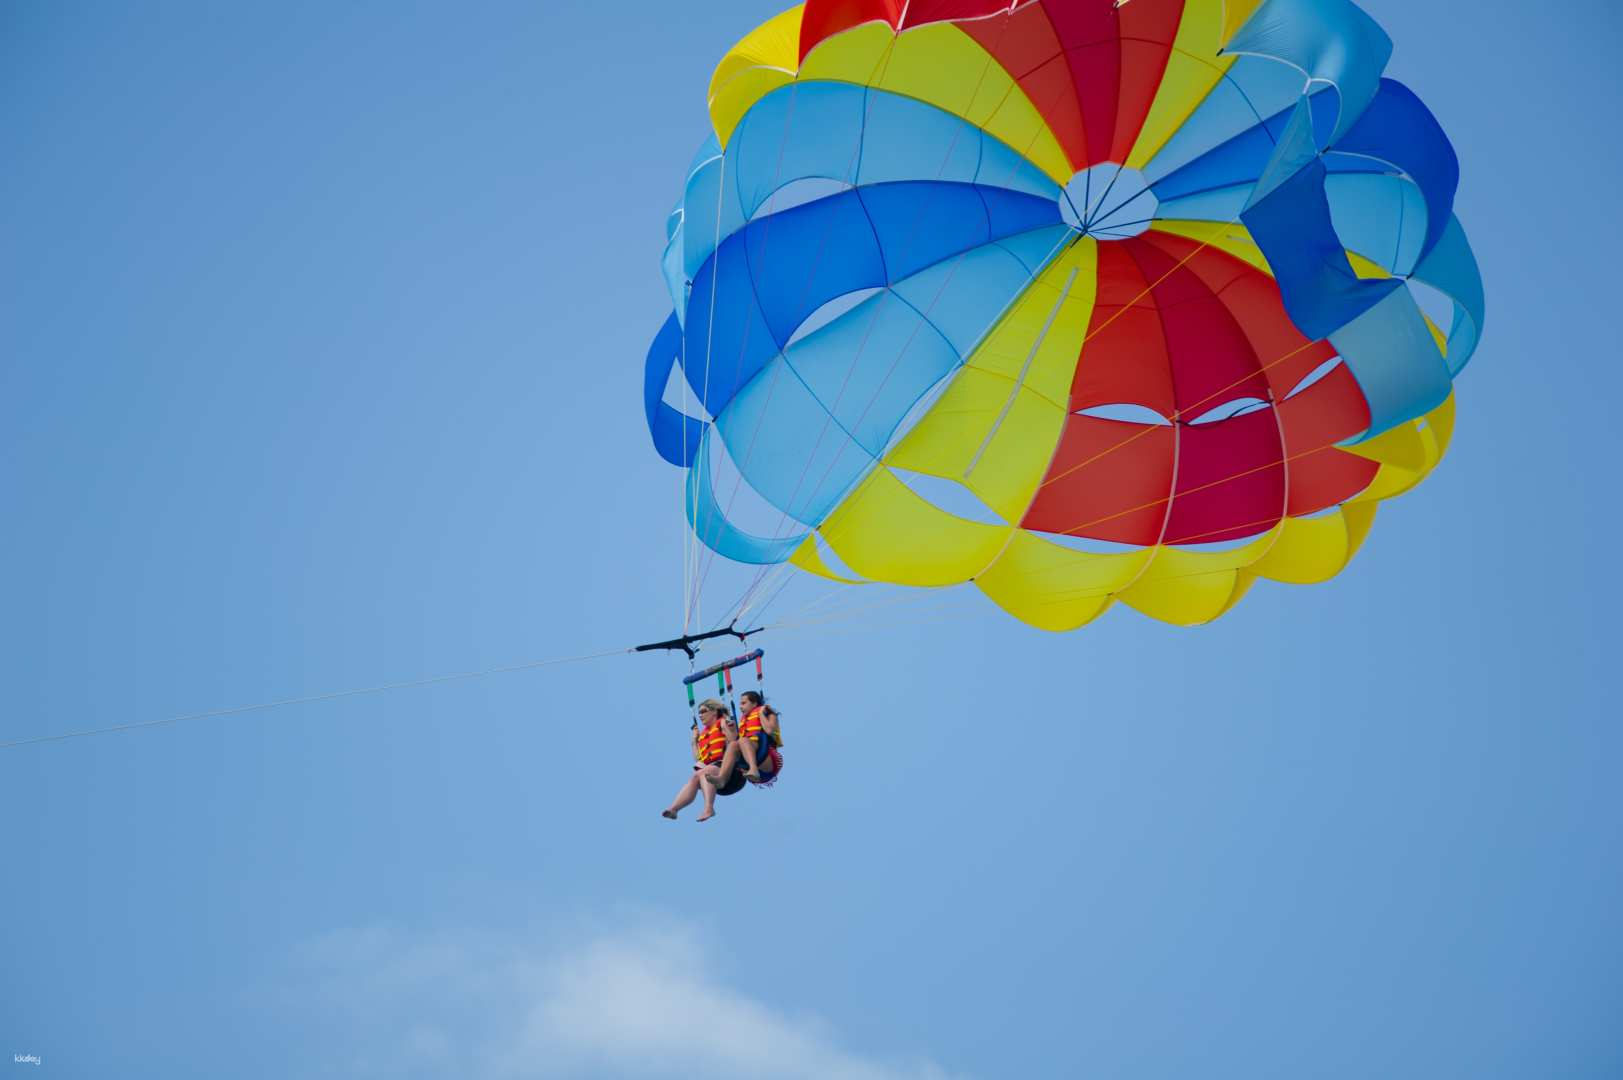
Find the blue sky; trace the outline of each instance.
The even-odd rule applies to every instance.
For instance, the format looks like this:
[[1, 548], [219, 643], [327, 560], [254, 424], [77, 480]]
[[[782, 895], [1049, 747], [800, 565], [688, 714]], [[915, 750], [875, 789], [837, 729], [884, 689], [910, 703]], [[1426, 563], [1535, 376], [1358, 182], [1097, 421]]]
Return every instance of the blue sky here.
[[[1530, 19], [1525, 5], [1366, 2], [1398, 44], [1391, 67], [1440, 116], [1463, 160], [1459, 204], [1489, 290], [1485, 341], [1459, 385], [1460, 423], [1451, 456], [1421, 489], [1387, 506], [1349, 572], [1325, 587], [1260, 586], [1220, 624], [1183, 632], [1120, 609], [1077, 635], [1047, 636], [998, 615], [974, 595], [764, 638], [792, 755], [779, 789], [736, 798], [706, 827], [656, 817], [687, 769], [678, 662], [639, 655], [0, 753], [0, 1054], [38, 1054], [41, 1077], [680, 1076], [824, 1077], [1611, 1077], [1623, 1072], [1623, 866], [1611, 616], [1617, 610], [1613, 337], [1616, 219], [1619, 12], [1594, 1]], [[556, 4], [134, 5], [15, 0], [0, 7], [0, 633], [0, 741], [626, 646], [676, 629], [682, 535], [675, 476], [648, 447], [639, 398], [642, 353], [668, 308], [657, 264], [664, 217], [704, 125], [703, 86], [725, 46], [776, 9], [740, 0], [689, 6]]]

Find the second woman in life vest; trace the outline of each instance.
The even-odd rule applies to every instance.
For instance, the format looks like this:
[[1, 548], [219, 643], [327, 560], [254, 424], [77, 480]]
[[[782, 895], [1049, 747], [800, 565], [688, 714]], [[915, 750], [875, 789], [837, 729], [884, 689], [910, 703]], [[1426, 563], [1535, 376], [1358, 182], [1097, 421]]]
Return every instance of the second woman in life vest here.
[[736, 741], [727, 747], [719, 763], [720, 783], [724, 784], [741, 756], [745, 765], [744, 778], [753, 783], [764, 783], [774, 776], [781, 765], [781, 756], [776, 749], [782, 745], [777, 713], [765, 703], [764, 697], [757, 691], [747, 690], [740, 695], [741, 720], [738, 726]]

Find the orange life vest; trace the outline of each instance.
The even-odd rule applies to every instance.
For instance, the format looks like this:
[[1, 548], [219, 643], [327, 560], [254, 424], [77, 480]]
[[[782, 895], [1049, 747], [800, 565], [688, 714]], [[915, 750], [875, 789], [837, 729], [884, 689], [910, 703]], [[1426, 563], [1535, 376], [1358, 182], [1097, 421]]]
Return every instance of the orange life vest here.
[[706, 765], [719, 762], [724, 755], [727, 743], [727, 739], [720, 720], [716, 720], [702, 730], [698, 738], [697, 754], [700, 764]]
[[781, 736], [776, 732], [768, 733], [764, 731], [762, 721], [765, 714], [765, 705], [753, 707], [744, 717], [740, 727], [740, 738], [750, 738], [763, 734], [767, 735], [772, 745], [782, 746]]

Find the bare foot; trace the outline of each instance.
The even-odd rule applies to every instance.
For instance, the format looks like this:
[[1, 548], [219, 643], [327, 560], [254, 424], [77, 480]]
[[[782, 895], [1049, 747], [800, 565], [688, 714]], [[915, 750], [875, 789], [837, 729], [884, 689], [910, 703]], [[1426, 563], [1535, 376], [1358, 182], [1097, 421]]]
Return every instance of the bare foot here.
[[715, 816], [715, 810], [706, 810], [699, 815], [696, 820], [699, 822], [704, 822]]
[[745, 777], [750, 781], [758, 783], [762, 780], [762, 776], [758, 770], [752, 770], [745, 773]]
[[668, 809], [662, 811], [662, 817], [673, 820], [677, 819], [678, 815], [676, 811]]

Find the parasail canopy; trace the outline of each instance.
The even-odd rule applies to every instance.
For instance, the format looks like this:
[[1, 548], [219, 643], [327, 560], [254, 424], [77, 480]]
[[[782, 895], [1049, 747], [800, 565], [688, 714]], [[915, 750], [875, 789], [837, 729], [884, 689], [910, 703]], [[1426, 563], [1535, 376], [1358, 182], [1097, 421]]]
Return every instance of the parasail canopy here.
[[765, 566], [783, 563], [841, 581], [943, 586], [970, 582], [1018, 619], [1055, 631], [1087, 624], [1118, 600], [1160, 620], [1189, 625], [1219, 617], [1259, 578], [1310, 584], [1336, 575], [1365, 540], [1379, 502], [1414, 487], [1446, 453], [1453, 420], [1452, 381], [1470, 358], [1483, 320], [1483, 287], [1453, 207], [1459, 164], [1438, 122], [1407, 87], [1383, 76], [1392, 42], [1364, 12], [1347, 0], [932, 0], [812, 0], [761, 25], [724, 56], [709, 85], [713, 133], [694, 158], [668, 225], [662, 267], [674, 307], [648, 352], [644, 401], [656, 450], [686, 472], [684, 503], [695, 538], [720, 557]]

